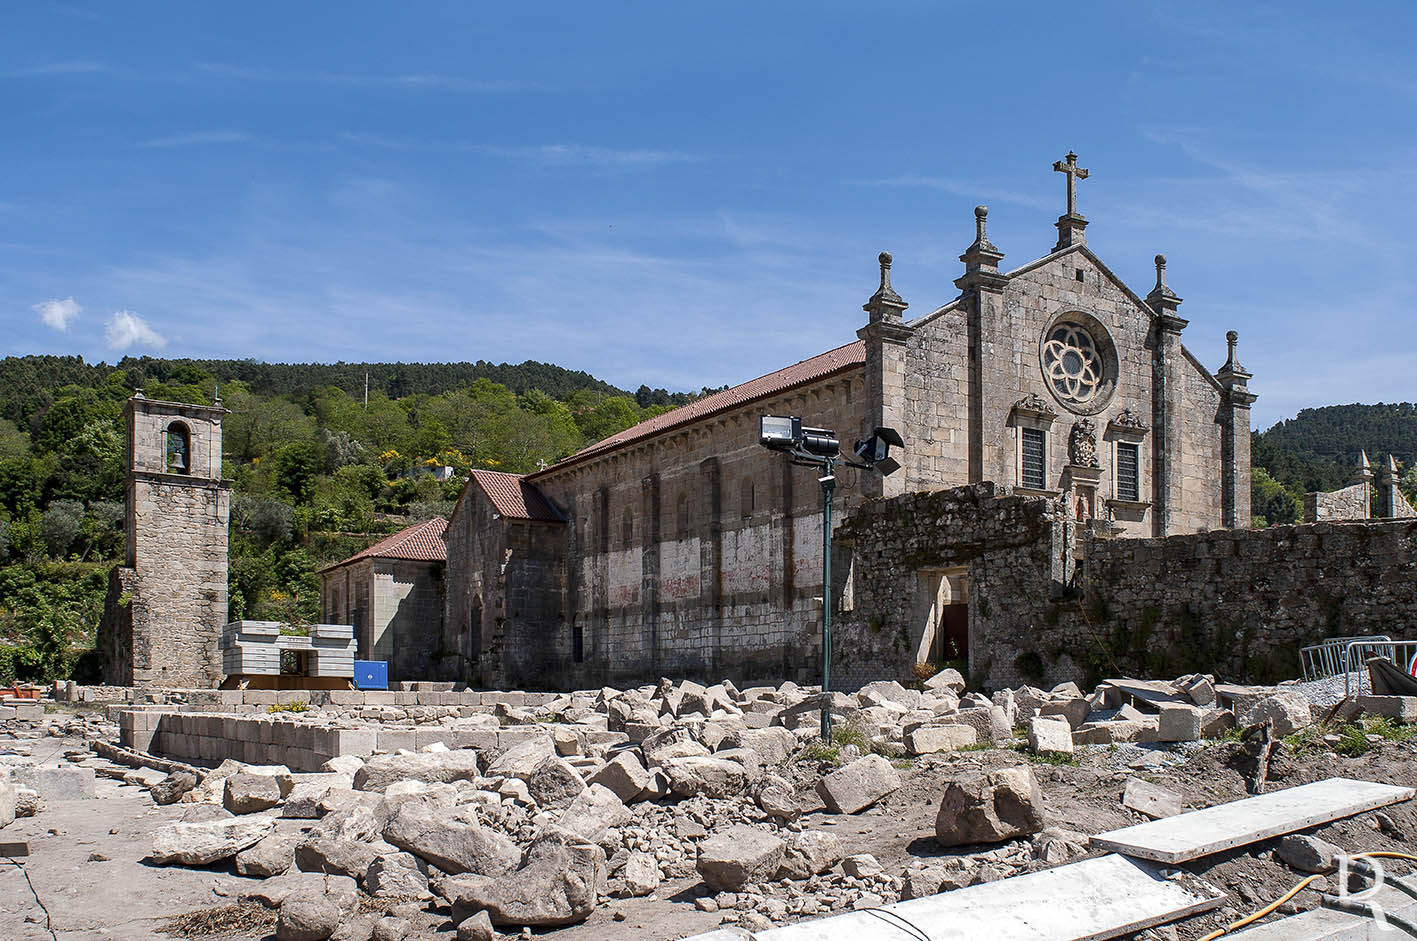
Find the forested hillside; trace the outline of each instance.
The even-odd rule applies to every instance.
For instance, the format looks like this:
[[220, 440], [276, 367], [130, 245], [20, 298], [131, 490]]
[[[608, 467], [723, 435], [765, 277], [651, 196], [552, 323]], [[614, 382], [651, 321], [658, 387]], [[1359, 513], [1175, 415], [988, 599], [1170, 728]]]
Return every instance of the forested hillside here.
[[1350, 483], [1362, 453], [1365, 449], [1375, 472], [1390, 453], [1399, 461], [1400, 485], [1410, 499], [1417, 497], [1417, 405], [1410, 403], [1366, 405], [1354, 404], [1300, 410], [1297, 416], [1252, 436], [1252, 461], [1253, 471], [1252, 508], [1256, 525], [1293, 522], [1302, 517], [1303, 497], [1306, 492], [1338, 489]]
[[[140, 387], [149, 398], [209, 404], [217, 392], [231, 413], [224, 421], [224, 475], [234, 482], [231, 526], [230, 613], [233, 618], [312, 619], [319, 614], [317, 570], [410, 523], [449, 512], [471, 467], [526, 473], [693, 397], [641, 386], [633, 395], [583, 373], [545, 364], [302, 364], [126, 358], [115, 364], [88, 364], [78, 357], [31, 356], [0, 359], [0, 680], [92, 674], [91, 649], [110, 569], [123, 553], [123, 402]], [[1417, 498], [1417, 406], [1403, 404], [1333, 406], [1305, 411], [1253, 437], [1254, 525], [1293, 522], [1301, 516], [1303, 493], [1347, 484], [1363, 448], [1375, 464], [1391, 452], [1401, 461], [1403, 489]], [[442, 483], [426, 471], [436, 466], [453, 466], [456, 476]]]
[[[224, 476], [233, 480], [229, 593], [231, 618], [314, 619], [319, 613], [317, 570], [410, 523], [449, 513], [471, 467], [526, 473], [692, 397], [644, 387], [632, 395], [588, 375], [545, 364], [289, 364], [126, 358], [114, 365], [86, 363], [79, 357], [32, 356], [0, 359], [0, 677], [44, 678], [92, 668], [80, 656], [92, 645], [110, 569], [123, 553], [123, 402], [140, 388], [152, 399], [211, 404], [216, 393], [230, 413], [224, 421]], [[455, 477], [443, 483], [427, 472], [438, 466], [453, 466]]]

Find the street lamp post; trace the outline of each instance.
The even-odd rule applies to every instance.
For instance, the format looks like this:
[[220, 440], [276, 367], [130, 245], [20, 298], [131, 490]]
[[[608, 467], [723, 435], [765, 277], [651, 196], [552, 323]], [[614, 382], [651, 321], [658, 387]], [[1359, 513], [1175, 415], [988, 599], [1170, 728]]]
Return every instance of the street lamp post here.
[[838, 464], [888, 475], [899, 469], [900, 464], [888, 455], [891, 446], [903, 447], [904, 441], [894, 429], [877, 427], [869, 438], [856, 442], [854, 452], [860, 461], [842, 459], [836, 432], [825, 429], [803, 427], [800, 416], [763, 416], [760, 421], [760, 444], [788, 455], [792, 464], [817, 468], [820, 472], [819, 481], [822, 493], [823, 516], [822, 681], [821, 738], [828, 743], [832, 740], [830, 674], [832, 647], [831, 622], [832, 600], [831, 549], [833, 500], [836, 483], [835, 471]]

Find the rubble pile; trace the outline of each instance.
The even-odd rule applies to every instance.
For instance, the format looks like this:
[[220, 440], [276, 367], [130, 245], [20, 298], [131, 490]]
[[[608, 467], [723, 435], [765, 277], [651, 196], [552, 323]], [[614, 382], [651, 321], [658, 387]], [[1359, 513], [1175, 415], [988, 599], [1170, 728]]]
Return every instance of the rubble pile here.
[[[1206, 676], [1185, 676], [1171, 683], [1116, 678], [1085, 694], [1075, 684], [971, 693], [959, 673], [946, 669], [913, 688], [882, 680], [849, 694], [784, 684], [746, 688], [664, 680], [644, 688], [574, 692], [528, 707], [500, 703], [474, 716], [456, 709], [398, 716], [418, 728], [421, 747], [330, 759], [316, 772], [226, 759], [212, 769], [116, 771], [181, 816], [152, 830], [150, 861], [163, 866], [229, 867], [247, 882], [239, 897], [279, 910], [276, 938], [403, 937], [439, 921], [463, 939], [576, 924], [615, 900], [654, 897], [670, 883], [693, 880], [692, 906], [750, 931], [833, 912], [871, 908], [1064, 864], [1087, 853], [1088, 836], [1047, 817], [1037, 769], [1018, 753], [1006, 767], [951, 766], [952, 776], [929, 794], [938, 854], [887, 866], [853, 846], [831, 817], [867, 814], [907, 784], [913, 770], [961, 750], [1008, 749], [1051, 761], [1072, 761], [1079, 752], [1145, 745], [1155, 754], [1248, 727], [1283, 737], [1319, 719], [1300, 689], [1232, 686]], [[14, 754], [0, 773], [0, 825], [42, 809], [46, 785]], [[1181, 796], [1134, 776], [1121, 794], [1121, 805], [1144, 820], [1182, 811]], [[54, 726], [85, 740], [113, 732], [111, 722], [62, 715], [28, 728], [11, 728], [16, 752]], [[469, 727], [513, 732], [503, 747], [455, 747]], [[829, 710], [841, 734], [830, 746], [818, 739], [821, 710]], [[1382, 711], [1387, 697], [1365, 697], [1364, 707]], [[1346, 718], [1361, 708], [1351, 700], [1338, 710]]]

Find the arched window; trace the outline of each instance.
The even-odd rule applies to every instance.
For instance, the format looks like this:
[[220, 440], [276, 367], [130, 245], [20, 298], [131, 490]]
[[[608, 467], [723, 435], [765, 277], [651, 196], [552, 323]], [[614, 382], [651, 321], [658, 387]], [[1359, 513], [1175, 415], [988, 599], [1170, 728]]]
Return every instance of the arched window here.
[[682, 539], [688, 538], [690, 534], [691, 520], [687, 494], [682, 493], [677, 497], [676, 508], [676, 539]]
[[625, 508], [622, 519], [622, 548], [627, 549], [631, 547], [633, 540], [633, 514], [630, 508]]
[[172, 422], [166, 429], [166, 455], [165, 468], [168, 473], [191, 474], [190, 432], [186, 425], [180, 422]]
[[745, 477], [740, 483], [740, 509], [742, 518], [747, 519], [751, 517], [755, 510], [755, 488], [751, 479]]

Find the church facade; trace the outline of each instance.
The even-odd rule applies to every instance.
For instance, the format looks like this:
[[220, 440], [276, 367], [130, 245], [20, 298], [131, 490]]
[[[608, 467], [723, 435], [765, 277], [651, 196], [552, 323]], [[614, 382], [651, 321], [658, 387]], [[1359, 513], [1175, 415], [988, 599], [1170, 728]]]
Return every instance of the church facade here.
[[[1076, 210], [1076, 184], [1087, 175], [1071, 154], [1053, 167], [1067, 178], [1067, 204], [1051, 252], [1012, 271], [1000, 268], [1003, 252], [988, 240], [986, 207], [975, 209], [975, 238], [962, 254], [958, 295], [912, 319], [891, 283], [891, 255], [881, 253], [879, 286], [864, 305], [865, 321], [853, 342], [646, 421], [529, 476], [475, 472], [449, 521], [442, 674], [477, 685], [573, 688], [674, 676], [808, 679], [819, 673], [823, 584], [822, 499], [813, 473], [758, 445], [758, 420], [763, 414], [800, 415], [805, 424], [835, 430], [845, 447], [880, 425], [897, 429], [905, 439], [900, 469], [889, 477], [847, 470], [837, 491], [837, 511], [845, 518], [865, 500], [990, 482], [1002, 492], [1047, 500], [1061, 519], [1106, 537], [1137, 538], [1249, 526], [1251, 376], [1239, 365], [1232, 331], [1227, 361], [1213, 374], [1184, 347], [1181, 299], [1167, 286], [1165, 258], [1156, 256], [1156, 282], [1145, 298], [1122, 282], [1086, 245], [1086, 219]], [[930, 629], [910, 658], [939, 661], [968, 657], [969, 573], [963, 567], [927, 572]], [[833, 554], [833, 605], [852, 604], [850, 547]]]

